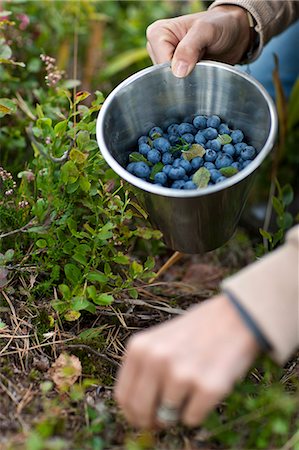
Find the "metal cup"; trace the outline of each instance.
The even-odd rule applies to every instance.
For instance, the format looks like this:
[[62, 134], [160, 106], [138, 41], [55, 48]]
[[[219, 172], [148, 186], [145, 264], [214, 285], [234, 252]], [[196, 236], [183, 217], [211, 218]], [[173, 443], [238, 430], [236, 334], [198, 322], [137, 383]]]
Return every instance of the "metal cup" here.
[[[200, 253], [212, 250], [224, 244], [234, 233], [246, 201], [257, 170], [274, 145], [277, 129], [277, 114], [272, 100], [263, 87], [253, 78], [229, 65], [209, 61], [199, 62], [187, 78], [176, 78], [172, 73], [169, 64], [157, 65], [138, 72], [123, 82], [108, 96], [101, 109], [97, 121], [97, 136], [98, 144], [103, 156], [111, 168], [122, 178], [135, 187], [135, 194], [138, 200], [147, 211], [152, 225], [162, 231], [166, 245], [175, 250], [186, 253]], [[196, 114], [218, 115], [229, 124], [243, 131], [247, 139], [259, 152], [251, 164], [237, 174], [221, 183], [196, 190], [183, 190], [171, 189], [151, 184], [132, 175], [125, 169], [129, 154], [136, 148], [137, 138], [146, 133], [155, 125], [163, 126], [173, 122], [181, 121], [187, 116]]]

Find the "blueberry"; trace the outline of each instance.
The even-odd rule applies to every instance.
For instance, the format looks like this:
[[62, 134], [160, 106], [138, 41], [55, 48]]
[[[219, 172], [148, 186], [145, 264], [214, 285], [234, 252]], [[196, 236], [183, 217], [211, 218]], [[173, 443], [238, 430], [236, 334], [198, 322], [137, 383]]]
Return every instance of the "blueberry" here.
[[181, 159], [180, 164], [181, 167], [183, 167], [187, 174], [188, 173], [192, 170], [192, 167], [189, 161], [184, 159]]
[[202, 166], [204, 162], [202, 157], [198, 156], [198, 157], [193, 158], [190, 163], [191, 163], [191, 166], [193, 170], [197, 170]]
[[181, 180], [177, 180], [173, 182], [171, 186], [171, 188], [176, 189], [183, 189], [185, 185], [185, 181]]
[[170, 134], [169, 137], [169, 141], [172, 146], [173, 146], [179, 143], [180, 142], [180, 138], [179, 135]]
[[242, 163], [241, 165], [240, 163], [236, 161], [237, 162], [233, 162], [231, 165], [231, 167], [232, 167], [236, 168], [239, 172], [240, 171], [242, 167]]
[[174, 159], [173, 164], [172, 164], [174, 168], [176, 168], [180, 167], [181, 159], [179, 156], [178, 158]]
[[126, 170], [132, 174], [134, 174], [135, 166], [136, 163], [134, 162], [132, 162], [128, 164], [126, 168]]
[[211, 148], [211, 149], [216, 151], [217, 152], [221, 150], [221, 146], [220, 142], [216, 139], [212, 139], [214, 140], [209, 141], [209, 145], [206, 145], [206, 147]]
[[218, 129], [219, 134], [228, 134], [228, 136], [231, 132], [231, 131], [226, 123], [221, 123]]
[[250, 160], [254, 159], [254, 158], [256, 154], [255, 148], [252, 146], [247, 146], [242, 150], [240, 155], [243, 160]]
[[170, 170], [172, 169], [172, 165], [168, 164], [167, 164], [163, 167], [162, 171], [167, 175], [168, 175]]
[[197, 189], [197, 187], [195, 183], [191, 181], [186, 181], [183, 187], [183, 189], [189, 190], [193, 189]]
[[162, 185], [166, 185], [167, 183], [167, 177], [166, 173], [162, 172], [159, 172], [155, 174], [154, 178], [154, 182], [157, 183], [161, 184]]
[[160, 137], [160, 138], [155, 139], [153, 143], [154, 148], [158, 150], [162, 153], [168, 152], [170, 150], [171, 146], [170, 142], [166, 139], [164, 137]]
[[204, 133], [200, 131], [195, 135], [194, 139], [197, 144], [199, 144], [203, 146], [207, 141], [203, 134]]
[[224, 145], [223, 146], [222, 151], [227, 154], [231, 156], [234, 156], [235, 152], [235, 147], [231, 144], [226, 144]]
[[203, 130], [203, 134], [206, 139], [211, 140], [217, 138], [218, 134], [217, 130], [214, 128], [210, 127]]
[[147, 144], [145, 143], [143, 143], [139, 145], [139, 150], [140, 154], [141, 154], [145, 156], [146, 156], [151, 149], [151, 147]]
[[202, 115], [199, 115], [194, 118], [193, 123], [194, 127], [201, 130], [205, 129], [207, 126], [207, 121], [206, 117]]
[[211, 169], [210, 172], [211, 179], [215, 184], [218, 179], [218, 178], [222, 176], [220, 172], [216, 169]]
[[161, 154], [158, 150], [152, 149], [147, 154], [147, 158], [151, 163], [155, 164], [159, 162], [160, 162], [161, 158]]
[[238, 130], [233, 130], [231, 133], [232, 142], [235, 144], [239, 143], [243, 141], [244, 135], [242, 131], [237, 129]]
[[179, 125], [175, 123], [174, 123], [170, 125], [169, 125], [167, 129], [168, 134], [171, 135], [177, 135], [179, 134], [178, 129]]
[[218, 184], [218, 183], [226, 180], [227, 178], [225, 176], [221, 176], [216, 180], [216, 184]]
[[247, 146], [247, 144], [243, 142], [239, 142], [241, 143], [238, 143], [234, 145], [235, 149], [235, 155], [238, 156], [240, 155], [242, 150]]
[[208, 169], [209, 170], [215, 169], [215, 164], [211, 162], [205, 162], [204, 165], [204, 167]]
[[154, 127], [150, 130], [148, 134], [151, 139], [156, 139], [162, 136], [163, 136], [163, 130], [159, 127], [156, 126]]
[[147, 136], [143, 136], [139, 137], [138, 142], [139, 147], [142, 144], [150, 144], [151, 142], [150, 138]]
[[142, 162], [137, 162], [135, 163], [134, 174], [138, 177], [146, 179], [150, 174], [151, 169], [149, 167], [146, 163]]
[[230, 166], [232, 164], [233, 160], [231, 156], [227, 154], [221, 153], [220, 153], [217, 158], [215, 162], [215, 165], [217, 169], [221, 169], [221, 168]]
[[196, 130], [194, 126], [193, 125], [189, 123], [184, 122], [180, 124], [178, 128], [178, 131], [181, 136], [184, 134], [189, 133], [195, 134]]
[[183, 179], [183, 178], [186, 174], [185, 170], [181, 167], [175, 168], [173, 167], [169, 172], [169, 174], [168, 175], [170, 179], [176, 180]]
[[205, 154], [204, 157], [205, 161], [208, 162], [214, 162], [216, 159], [217, 155], [216, 151], [211, 149], [207, 149]]
[[171, 153], [170, 152], [166, 152], [162, 154], [162, 162], [165, 166], [166, 165], [172, 164], [174, 159]]
[[191, 133], [186, 133], [182, 135], [181, 138], [186, 142], [190, 144], [192, 144], [194, 141], [194, 135]]
[[183, 178], [184, 181], [189, 181], [189, 179], [188, 175], [185, 175]]
[[221, 122], [221, 119], [216, 115], [211, 115], [207, 120], [207, 127], [218, 128]]

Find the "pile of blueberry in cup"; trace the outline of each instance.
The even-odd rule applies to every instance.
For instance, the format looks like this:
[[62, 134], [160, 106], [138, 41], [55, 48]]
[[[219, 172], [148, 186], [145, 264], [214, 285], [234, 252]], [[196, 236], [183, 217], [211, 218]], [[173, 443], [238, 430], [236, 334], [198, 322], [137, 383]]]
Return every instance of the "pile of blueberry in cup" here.
[[216, 115], [197, 115], [193, 118], [186, 119], [181, 123], [172, 123], [164, 130], [158, 126], [153, 127], [146, 136], [139, 137], [136, 150], [130, 153], [126, 170], [137, 177], [153, 184], [173, 189], [184, 189], [188, 190], [201, 188], [219, 183], [236, 174], [250, 164], [257, 154], [256, 149], [245, 141], [244, 134], [240, 129], [232, 129]]

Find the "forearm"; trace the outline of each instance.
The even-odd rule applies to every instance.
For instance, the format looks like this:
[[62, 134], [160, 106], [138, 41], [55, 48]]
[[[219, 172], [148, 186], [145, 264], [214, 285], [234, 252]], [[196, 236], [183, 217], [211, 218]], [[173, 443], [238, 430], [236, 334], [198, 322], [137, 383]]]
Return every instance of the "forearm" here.
[[299, 345], [299, 226], [295, 226], [288, 234], [287, 241], [282, 247], [223, 282], [222, 287], [224, 291], [230, 292], [253, 319], [271, 346], [273, 358], [280, 363], [284, 363]]
[[288, 26], [299, 18], [299, 2], [295, 1], [285, 0], [268, 1], [264, 0], [217, 0], [210, 6], [209, 10], [221, 5], [236, 5], [241, 7], [250, 12], [256, 23], [255, 30], [259, 35], [259, 45], [254, 54], [252, 59], [256, 59], [259, 55], [264, 45], [274, 36], [285, 30]]

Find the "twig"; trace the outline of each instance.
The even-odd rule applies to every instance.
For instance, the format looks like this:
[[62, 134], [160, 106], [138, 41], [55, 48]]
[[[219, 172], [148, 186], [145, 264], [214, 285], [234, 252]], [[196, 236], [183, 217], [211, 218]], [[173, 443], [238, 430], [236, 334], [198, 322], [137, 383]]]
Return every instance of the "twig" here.
[[299, 429], [285, 444], [280, 450], [292, 450], [299, 441]]
[[184, 256], [184, 254], [177, 251], [163, 264], [163, 265], [159, 270], [155, 276], [151, 279], [150, 278], [149, 283], [151, 283], [159, 277], [169, 268], [178, 261]]
[[[30, 347], [28, 347], [27, 351], [32, 351], [30, 350], [38, 349], [42, 347], [54, 345], [53, 344], [52, 342], [48, 342], [50, 343], [45, 343], [37, 345]], [[19, 350], [14, 350], [12, 351], [0, 354], [1, 357], [8, 356], [10, 355], [19, 353]], [[62, 344], [63, 344], [66, 342], [76, 339], [76, 337], [72, 337], [65, 340], [57, 341], [56, 340], [55, 345]]]
[[24, 232], [28, 230], [28, 226], [29, 228], [32, 223], [33, 223], [33, 219], [31, 219], [27, 224], [20, 228], [15, 230], [9, 231], [11, 232], [4, 233], [0, 235], [0, 239], [16, 234], [20, 232]]

